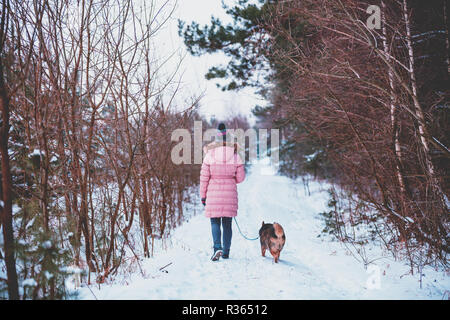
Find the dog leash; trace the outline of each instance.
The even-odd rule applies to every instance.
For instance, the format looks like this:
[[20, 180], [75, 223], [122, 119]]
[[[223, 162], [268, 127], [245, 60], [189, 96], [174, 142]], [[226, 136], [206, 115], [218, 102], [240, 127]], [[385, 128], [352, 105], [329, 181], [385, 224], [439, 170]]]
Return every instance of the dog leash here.
[[233, 217], [238, 229], [239, 233], [247, 240], [253, 241], [259, 239], [259, 236], [255, 238], [249, 238], [243, 234], [241, 230], [237, 221], [236, 217]]

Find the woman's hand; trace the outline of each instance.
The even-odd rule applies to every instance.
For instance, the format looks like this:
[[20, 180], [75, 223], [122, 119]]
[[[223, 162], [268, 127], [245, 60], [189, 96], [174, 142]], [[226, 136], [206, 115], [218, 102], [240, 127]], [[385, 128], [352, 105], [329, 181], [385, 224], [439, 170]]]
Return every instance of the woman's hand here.
[[206, 198], [202, 198], [201, 201], [204, 207], [206, 204]]

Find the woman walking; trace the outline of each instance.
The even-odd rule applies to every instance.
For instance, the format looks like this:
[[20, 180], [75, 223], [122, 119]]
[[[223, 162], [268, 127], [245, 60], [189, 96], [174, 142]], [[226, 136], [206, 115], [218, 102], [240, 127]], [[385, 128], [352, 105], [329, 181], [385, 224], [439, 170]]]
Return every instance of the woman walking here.
[[[205, 214], [211, 221], [211, 225], [214, 250], [211, 260], [217, 261], [221, 256], [226, 259], [229, 258], [232, 234], [232, 218], [237, 215], [238, 203], [237, 184], [242, 182], [245, 178], [244, 164], [237, 151], [237, 144], [233, 142], [226, 142], [227, 131], [224, 124], [220, 123], [215, 141], [205, 147], [206, 156], [203, 161], [200, 173], [200, 194], [202, 203], [205, 207]], [[221, 238], [221, 225], [223, 233], [223, 241]]]

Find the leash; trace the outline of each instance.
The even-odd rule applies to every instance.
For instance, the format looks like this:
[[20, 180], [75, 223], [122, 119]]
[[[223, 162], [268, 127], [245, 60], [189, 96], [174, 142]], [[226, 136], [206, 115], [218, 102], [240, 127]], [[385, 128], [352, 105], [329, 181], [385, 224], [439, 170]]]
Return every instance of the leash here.
[[253, 241], [259, 239], [259, 236], [255, 238], [249, 238], [243, 234], [236, 219], [236, 217], [233, 217], [238, 229], [239, 233], [247, 240]]

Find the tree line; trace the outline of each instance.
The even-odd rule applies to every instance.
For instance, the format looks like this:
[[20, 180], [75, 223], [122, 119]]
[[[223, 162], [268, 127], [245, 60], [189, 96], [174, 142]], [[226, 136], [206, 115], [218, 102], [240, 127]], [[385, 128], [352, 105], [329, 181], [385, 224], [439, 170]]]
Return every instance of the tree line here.
[[179, 90], [179, 83], [175, 81], [176, 71], [167, 75], [166, 65], [154, 54], [153, 43], [156, 34], [169, 18], [172, 10], [166, 4], [159, 8], [150, 2], [118, 1], [8, 1], [2, 1], [0, 28], [0, 90], [1, 218], [2, 240], [0, 254], [0, 266], [6, 278], [0, 277], [0, 297], [15, 299], [49, 299], [68, 298], [69, 292], [65, 286], [66, 277], [77, 270], [86, 270], [86, 283], [103, 283], [126, 267], [138, 268], [141, 258], [152, 256], [155, 239], [166, 239], [172, 228], [183, 221], [184, 206], [198, 182], [198, 169], [195, 165], [175, 166], [170, 159], [172, 145], [169, 134], [176, 128], [191, 128], [194, 120], [201, 120], [196, 110], [199, 99], [195, 98], [180, 105], [174, 102]]

